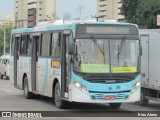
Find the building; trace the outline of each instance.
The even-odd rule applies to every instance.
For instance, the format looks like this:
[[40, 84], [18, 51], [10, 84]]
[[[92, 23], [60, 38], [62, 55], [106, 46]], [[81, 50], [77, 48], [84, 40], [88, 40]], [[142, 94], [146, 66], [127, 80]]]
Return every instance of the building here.
[[[36, 26], [38, 22], [49, 20], [53, 20], [56, 14], [56, 0], [15, 0], [15, 17], [17, 21], [17, 26], [22, 27], [32, 27]], [[20, 14], [23, 13], [25, 14]]]
[[27, 10], [28, 2], [27, 1], [29, 0], [15, 0], [15, 4], [14, 5], [15, 9], [14, 10], [15, 24], [17, 28], [27, 27], [27, 16], [28, 14]]
[[0, 26], [5, 26], [14, 27], [15, 23], [14, 25], [14, 16], [10, 14], [7, 14], [4, 18], [0, 19]]
[[100, 21], [105, 20], [113, 20], [120, 21], [124, 21], [124, 17], [121, 13], [121, 8], [122, 4], [121, 0], [97, 0], [97, 16], [102, 18], [99, 18]]

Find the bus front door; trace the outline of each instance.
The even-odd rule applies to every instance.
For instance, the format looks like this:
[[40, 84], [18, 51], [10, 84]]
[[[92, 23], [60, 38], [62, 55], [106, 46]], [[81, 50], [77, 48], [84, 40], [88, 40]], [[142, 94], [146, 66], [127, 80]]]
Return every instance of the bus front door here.
[[32, 81], [31, 79], [32, 83], [31, 81], [32, 87], [32, 91], [39, 91], [37, 90], [38, 86], [37, 88], [38, 83], [37, 79], [38, 81], [38, 72], [37, 68], [38, 60], [39, 52], [39, 48], [40, 34], [39, 36], [37, 35], [35, 36], [33, 36], [32, 43], [33, 44], [32, 47], [32, 57], [31, 62], [32, 60], [31, 65], [31, 77]]

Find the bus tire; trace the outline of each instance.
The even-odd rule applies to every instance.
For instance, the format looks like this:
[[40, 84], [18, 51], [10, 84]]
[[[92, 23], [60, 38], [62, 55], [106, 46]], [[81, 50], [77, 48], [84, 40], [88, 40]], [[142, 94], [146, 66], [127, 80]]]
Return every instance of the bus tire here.
[[29, 92], [29, 88], [27, 75], [24, 79], [24, 93], [23, 94], [26, 99], [30, 99], [33, 98], [33, 93]]
[[61, 109], [65, 108], [66, 102], [67, 101], [62, 100], [61, 97], [61, 91], [59, 82], [57, 82], [55, 86], [54, 94], [54, 98], [55, 106], [60, 109]]
[[119, 109], [121, 105], [121, 103], [109, 103], [110, 107], [115, 109]]
[[140, 101], [137, 103], [141, 106], [147, 106], [149, 102], [149, 100], [145, 98], [146, 94], [146, 93], [145, 89], [141, 88], [141, 92]]

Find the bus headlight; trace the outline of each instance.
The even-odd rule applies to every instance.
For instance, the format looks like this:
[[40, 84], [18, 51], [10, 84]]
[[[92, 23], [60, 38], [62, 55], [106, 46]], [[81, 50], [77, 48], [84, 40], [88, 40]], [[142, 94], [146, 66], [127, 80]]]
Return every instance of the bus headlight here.
[[87, 87], [86, 87], [78, 82], [75, 82], [74, 85], [78, 88], [82, 90], [83, 92], [88, 93], [88, 91]]
[[141, 84], [142, 83], [138, 82], [132, 87], [131, 92], [134, 92]]
[[75, 86], [78, 88], [81, 88], [81, 84], [77, 82], [75, 82]]

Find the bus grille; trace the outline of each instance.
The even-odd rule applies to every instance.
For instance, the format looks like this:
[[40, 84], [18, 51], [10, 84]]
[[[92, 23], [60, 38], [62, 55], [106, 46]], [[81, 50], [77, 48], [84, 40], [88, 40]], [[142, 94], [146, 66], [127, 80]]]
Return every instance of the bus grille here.
[[[107, 96], [109, 95], [107, 94], [95, 94], [94, 97], [95, 95], [95, 99], [104, 99], [106, 95]], [[116, 95], [116, 99], [120, 100], [118, 99], [124, 99], [125, 98], [125, 94], [120, 93]], [[114, 95], [114, 94], [113, 93], [113, 95]]]

